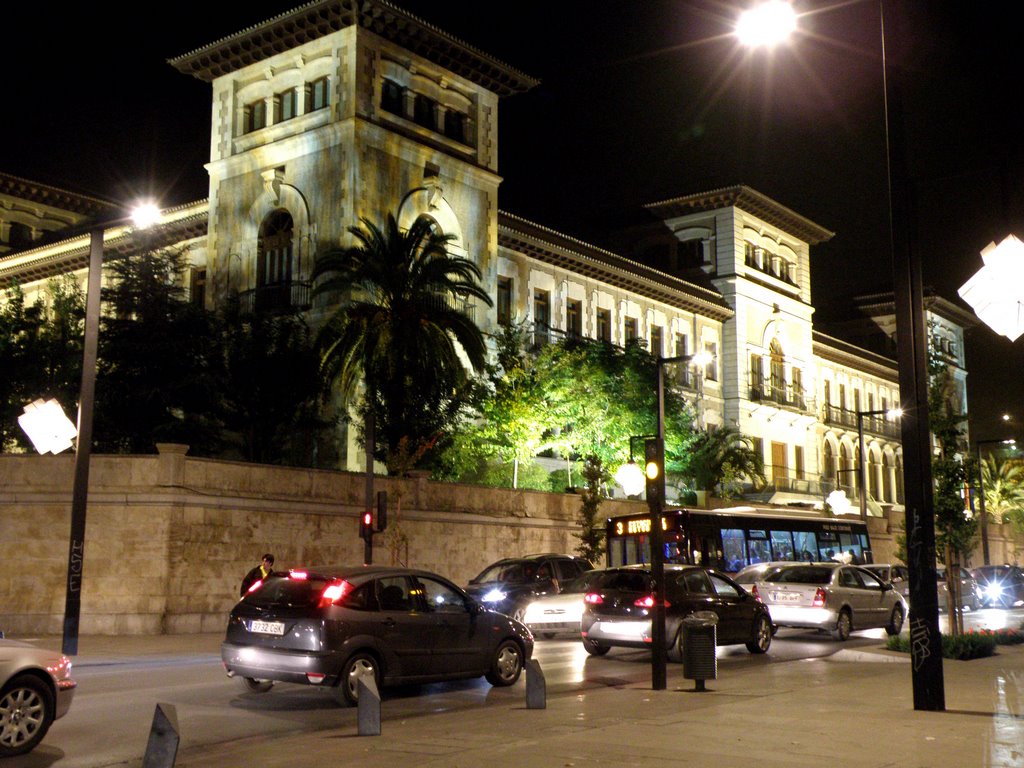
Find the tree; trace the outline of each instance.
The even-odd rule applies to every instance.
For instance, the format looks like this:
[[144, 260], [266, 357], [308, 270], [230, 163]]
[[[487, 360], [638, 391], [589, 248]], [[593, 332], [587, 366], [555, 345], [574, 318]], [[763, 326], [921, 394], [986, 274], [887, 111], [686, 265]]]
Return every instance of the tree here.
[[[473, 387], [465, 366], [481, 372], [487, 359], [483, 334], [462, 305], [474, 298], [490, 307], [492, 301], [480, 283], [481, 271], [471, 260], [448, 253], [452, 236], [439, 232], [430, 218], [420, 215], [407, 230], [400, 229], [394, 215], [389, 213], [383, 230], [365, 218], [361, 226], [348, 229], [357, 242], [354, 246], [330, 250], [320, 255], [313, 268], [314, 296], [340, 292], [343, 301], [317, 334], [321, 379], [328, 387], [337, 386], [344, 406], [372, 419], [375, 435], [373, 454], [380, 459], [399, 454], [399, 444], [405, 438], [412, 453], [425, 444], [444, 444], [463, 410]], [[356, 400], [361, 385], [364, 392], [361, 403]]]
[[681, 475], [695, 490], [720, 491], [730, 479], [742, 477], [761, 482], [765, 480], [762, 456], [752, 448], [752, 441], [728, 424], [715, 429], [699, 432], [691, 444], [688, 455], [680, 459], [683, 466]]
[[599, 515], [599, 506], [603, 498], [602, 489], [610, 478], [600, 459], [596, 457], [588, 457], [584, 464], [584, 488], [579, 516], [580, 532], [576, 535], [581, 540], [576, 552], [593, 564], [598, 564], [604, 553], [606, 545], [605, 530]]
[[984, 491], [986, 512], [998, 523], [1024, 512], [1024, 467], [1019, 460], [1007, 460], [992, 456], [986, 456], [981, 463], [980, 468]]
[[235, 448], [245, 460], [264, 463], [315, 464], [314, 450], [318, 434], [327, 424], [317, 417], [320, 390], [317, 377], [319, 365], [311, 331], [297, 311], [278, 313], [243, 313], [236, 295], [228, 300], [218, 315], [223, 361], [223, 382], [222, 415], [227, 443]]
[[99, 450], [117, 453], [152, 453], [158, 441], [187, 443], [195, 454], [210, 455], [218, 448], [220, 397], [219, 360], [211, 314], [187, 301], [182, 286], [185, 254], [179, 249], [145, 250], [107, 262], [108, 282], [100, 294], [105, 306], [100, 329], [96, 394], [95, 444]]

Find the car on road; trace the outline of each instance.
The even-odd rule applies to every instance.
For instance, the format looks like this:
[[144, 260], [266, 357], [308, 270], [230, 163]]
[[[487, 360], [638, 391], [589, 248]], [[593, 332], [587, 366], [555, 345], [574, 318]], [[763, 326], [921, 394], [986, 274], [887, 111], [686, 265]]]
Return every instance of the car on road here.
[[1024, 605], [1024, 569], [1014, 565], [1004, 564], [1002, 565], [987, 565], [974, 568], [970, 571], [977, 583], [983, 606], [992, 607], [1012, 608]]
[[563, 585], [567, 585], [584, 572], [593, 569], [593, 565], [586, 559], [568, 554], [542, 553], [502, 559], [491, 564], [469, 581], [465, 591], [491, 609], [505, 614], [521, 622], [527, 606], [535, 598], [561, 593]]
[[523, 622], [535, 636], [551, 639], [560, 634], [571, 634], [578, 639], [580, 631], [580, 621], [584, 606], [584, 597], [591, 583], [603, 570], [589, 570], [563, 586], [558, 594], [546, 595], [530, 601], [525, 608]]
[[889, 635], [897, 635], [901, 631], [907, 612], [907, 606], [902, 596], [891, 585], [863, 567], [834, 562], [822, 563], [790, 563], [769, 571], [751, 587], [752, 592], [769, 607], [773, 621], [779, 626], [828, 630], [836, 640], [845, 641], [852, 631], [883, 627]]
[[[722, 572], [694, 565], [665, 565], [665, 639], [671, 660], [681, 660], [683, 655], [683, 620], [709, 611], [716, 616], [716, 645], [745, 644], [750, 653], [763, 654], [769, 649], [773, 634], [772, 618], [767, 607]], [[654, 582], [649, 567], [626, 566], [604, 570], [592, 581], [584, 599], [585, 605], [581, 620], [581, 636], [585, 650], [592, 655], [604, 655], [613, 647], [649, 648], [652, 640], [652, 622], [655, 603]]]
[[[978, 582], [968, 570], [959, 566], [955, 566], [960, 576], [960, 596], [962, 609], [978, 610], [982, 603]], [[940, 611], [946, 611], [949, 604], [948, 588], [946, 568], [940, 565], [936, 568], [938, 605]]]
[[883, 582], [890, 583], [896, 591], [902, 595], [905, 600], [909, 600], [909, 571], [907, 567], [903, 565], [890, 563], [875, 563], [862, 566], [881, 578]]
[[768, 561], [749, 565], [742, 568], [736, 574], [732, 576], [733, 581], [737, 582], [747, 589], [764, 575], [769, 569], [773, 569], [779, 566], [784, 565], [792, 561]]
[[0, 758], [24, 754], [34, 749], [43, 739], [54, 721], [62, 717], [69, 711], [77, 686], [71, 675], [72, 661], [60, 652], [40, 648], [27, 642], [0, 638]]
[[291, 569], [287, 574], [272, 576], [244, 595], [231, 610], [220, 655], [228, 676], [240, 678], [248, 691], [265, 693], [278, 681], [328, 688], [340, 704], [354, 705], [358, 701], [360, 677], [371, 676], [379, 688], [397, 684], [422, 683], [484, 676], [494, 687], [514, 685], [533, 652], [533, 637], [524, 625], [502, 614], [491, 611], [444, 577], [424, 570], [380, 566], [342, 565]]

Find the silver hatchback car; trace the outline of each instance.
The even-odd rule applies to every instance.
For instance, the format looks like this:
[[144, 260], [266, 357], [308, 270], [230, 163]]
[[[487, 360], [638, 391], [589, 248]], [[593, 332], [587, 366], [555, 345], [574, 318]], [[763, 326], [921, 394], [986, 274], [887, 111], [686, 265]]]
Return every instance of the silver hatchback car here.
[[906, 602], [899, 593], [873, 573], [862, 567], [837, 563], [820, 562], [783, 564], [767, 571], [761, 580], [755, 582], [750, 591], [768, 606], [774, 623], [779, 626], [828, 630], [836, 640], [845, 641], [852, 631], [883, 627], [889, 635], [896, 635], [901, 631], [907, 612]]
[[23, 642], [0, 638], [0, 758], [24, 754], [35, 748], [43, 739], [53, 722], [62, 717], [69, 711], [77, 686], [71, 675], [72, 661], [60, 652], [45, 649]]

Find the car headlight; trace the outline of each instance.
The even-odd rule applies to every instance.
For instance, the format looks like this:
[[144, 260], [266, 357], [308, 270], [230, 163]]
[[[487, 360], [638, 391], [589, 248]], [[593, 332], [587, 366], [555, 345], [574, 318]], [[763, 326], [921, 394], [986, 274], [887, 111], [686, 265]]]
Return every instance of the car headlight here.
[[508, 593], [498, 588], [493, 588], [483, 595], [482, 600], [489, 603], [500, 602], [506, 599]]
[[984, 594], [987, 599], [992, 600], [997, 600], [1001, 598], [1003, 591], [1002, 585], [997, 583], [989, 583], [984, 588]]

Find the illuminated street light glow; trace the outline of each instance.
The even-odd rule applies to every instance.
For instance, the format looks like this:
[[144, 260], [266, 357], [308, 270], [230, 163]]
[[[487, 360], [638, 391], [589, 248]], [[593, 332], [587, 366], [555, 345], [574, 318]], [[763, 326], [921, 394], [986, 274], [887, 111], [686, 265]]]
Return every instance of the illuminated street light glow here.
[[742, 44], [748, 47], [771, 47], [785, 40], [796, 28], [796, 14], [791, 5], [783, 0], [772, 0], [741, 13], [736, 26], [736, 34]]
[[985, 265], [958, 289], [958, 293], [974, 310], [977, 316], [993, 330], [1013, 341], [1024, 334], [1024, 244], [1015, 235], [1009, 235], [997, 245], [993, 242], [980, 252]]
[[73, 446], [72, 440], [78, 435], [76, 426], [68, 419], [59, 402], [55, 399], [44, 400], [40, 398], [24, 406], [24, 413], [18, 417], [18, 423], [30, 439], [39, 454], [51, 453], [57, 454]]
[[148, 229], [161, 220], [162, 214], [160, 209], [155, 203], [149, 202], [145, 202], [139, 204], [132, 209], [131, 218], [134, 225], [140, 229]]
[[627, 496], [639, 496], [644, 489], [645, 485], [644, 473], [636, 462], [632, 460], [620, 466], [615, 475], [616, 482], [620, 485]]

